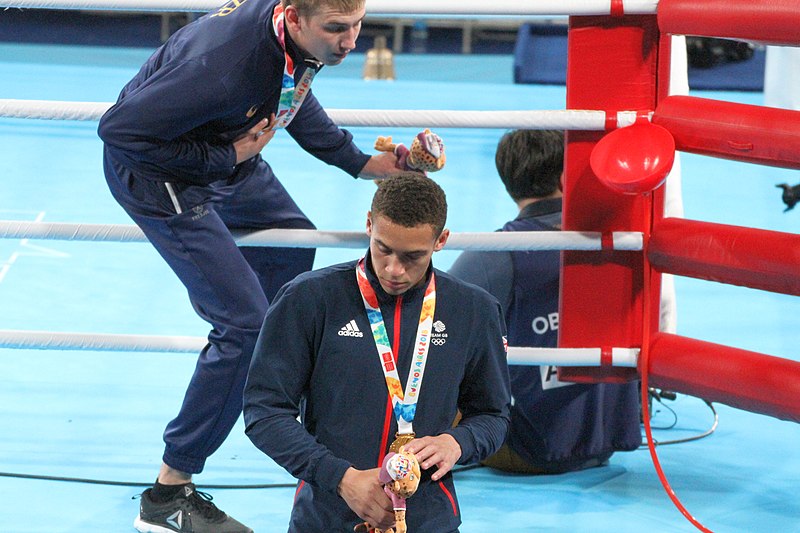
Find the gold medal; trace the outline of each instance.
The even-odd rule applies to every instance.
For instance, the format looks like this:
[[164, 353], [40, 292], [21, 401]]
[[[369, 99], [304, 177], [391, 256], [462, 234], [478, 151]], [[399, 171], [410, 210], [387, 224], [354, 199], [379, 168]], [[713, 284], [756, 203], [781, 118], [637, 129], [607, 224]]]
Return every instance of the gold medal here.
[[400, 447], [405, 445], [412, 441], [415, 437], [415, 433], [396, 433], [396, 437], [390, 446], [389, 451], [397, 453], [399, 452]]

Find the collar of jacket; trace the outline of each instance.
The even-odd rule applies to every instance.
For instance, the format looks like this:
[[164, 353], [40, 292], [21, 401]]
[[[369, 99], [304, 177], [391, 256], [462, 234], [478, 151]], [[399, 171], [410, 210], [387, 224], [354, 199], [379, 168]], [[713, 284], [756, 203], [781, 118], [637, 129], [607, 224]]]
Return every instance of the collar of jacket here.
[[527, 205], [520, 212], [515, 220], [518, 220], [535, 217], [561, 212], [562, 210], [562, 198], [550, 198], [537, 201]]
[[309, 68], [314, 68], [318, 73], [324, 65], [322, 63], [312, 56], [306, 56], [300, 47], [295, 43], [288, 30], [286, 30], [284, 35], [287, 51], [295, 62], [295, 64], [303, 64]]

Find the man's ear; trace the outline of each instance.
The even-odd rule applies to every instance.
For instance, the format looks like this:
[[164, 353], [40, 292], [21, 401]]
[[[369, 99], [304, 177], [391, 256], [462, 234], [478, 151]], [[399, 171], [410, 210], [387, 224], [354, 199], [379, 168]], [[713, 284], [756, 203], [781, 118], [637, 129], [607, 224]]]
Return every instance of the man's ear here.
[[371, 236], [372, 230], [372, 218], [371, 211], [368, 211], [367, 215], [366, 226], [366, 232], [368, 236]]
[[300, 29], [301, 23], [301, 19], [296, 7], [294, 5], [290, 5], [285, 8], [284, 13], [284, 19], [291, 32], [296, 32]]
[[435, 252], [440, 251], [445, 245], [449, 237], [450, 233], [449, 229], [445, 228], [437, 239], [433, 251]]

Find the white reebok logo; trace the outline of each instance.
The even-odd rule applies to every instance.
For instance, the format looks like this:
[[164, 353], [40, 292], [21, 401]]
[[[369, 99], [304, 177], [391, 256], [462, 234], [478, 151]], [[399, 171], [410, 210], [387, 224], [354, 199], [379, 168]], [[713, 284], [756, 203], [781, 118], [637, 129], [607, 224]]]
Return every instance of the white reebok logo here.
[[166, 518], [166, 522], [170, 525], [181, 531], [182, 526], [183, 510], [179, 510]]
[[338, 331], [338, 336], [359, 337], [363, 337], [363, 333], [359, 329], [354, 319], [350, 321]]

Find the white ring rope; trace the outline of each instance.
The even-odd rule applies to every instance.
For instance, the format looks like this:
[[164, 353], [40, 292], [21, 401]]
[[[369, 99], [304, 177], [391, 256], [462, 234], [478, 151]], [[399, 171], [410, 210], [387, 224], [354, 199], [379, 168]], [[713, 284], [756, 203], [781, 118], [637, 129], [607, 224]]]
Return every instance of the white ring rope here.
[[107, 351], [184, 353], [197, 353], [208, 343], [207, 339], [200, 337], [178, 336], [159, 336], [116, 334], [78, 333], [13, 330], [0, 330], [0, 348], [21, 349]]
[[[144, 352], [197, 353], [208, 343], [204, 337], [175, 336], [157, 336], [48, 332], [13, 330], [0, 330], [0, 348], [25, 349]], [[588, 366], [601, 366], [601, 348], [552, 348], [508, 347], [508, 360], [509, 364], [528, 365]], [[640, 350], [636, 348], [612, 348], [611, 365], [617, 367], [636, 367]]]
[[[45, 332], [0, 330], [0, 348], [121, 351], [146, 352], [198, 352], [207, 342], [203, 338]], [[598, 251], [603, 249], [603, 241], [601, 232], [540, 231], [536, 232], [464, 232], [451, 234], [445, 247], [449, 250], [566, 250]], [[103, 242], [147, 242], [143, 232], [135, 225], [115, 225], [0, 221], [0, 238], [12, 239], [40, 239]], [[289, 229], [272, 229], [237, 235], [237, 244], [248, 246], [364, 248], [368, 245], [368, 237], [361, 232], [328, 231]], [[562, 366], [600, 366], [601, 357], [600, 348], [569, 349], [564, 353], [559, 349], [525, 348], [509, 347], [509, 363], [530, 365], [551, 364]], [[639, 251], [643, 250], [643, 235], [638, 232], [612, 232], [610, 240], [614, 250]], [[612, 366], [635, 366], [639, 350], [634, 354], [628, 348], [613, 348]]]
[[[331, 110], [328, 115], [340, 126], [367, 126], [590, 130], [601, 131], [607, 128], [607, 113], [603, 111], [454, 111], [432, 110]], [[383, 0], [370, 0], [367, 12], [384, 14], [459, 15], [474, 17], [496, 15], [607, 15], [611, 13], [610, 0], [559, 0], [528, 2], [513, 0], [496, 0], [490, 3], [459, 0], [410, 0], [400, 3]], [[44, 332], [0, 330], [0, 348], [133, 351], [140, 352], [198, 352], [208, 342], [201, 337], [153, 336]], [[604, 243], [600, 232], [491, 232], [487, 233], [453, 233], [448, 241], [449, 250], [602, 250]], [[146, 242], [139, 227], [122, 225], [32, 223], [19, 221], [0, 221], [0, 237], [123, 242]], [[239, 245], [311, 247], [365, 247], [369, 241], [364, 233], [299, 230], [263, 230], [236, 236]], [[11, 118], [97, 121], [112, 104], [101, 102], [67, 102], [0, 99], [0, 117]], [[125, 0], [103, 5], [87, 0], [19, 0], [5, 3], [5, 7], [32, 8], [144, 11], [209, 11], [219, 6], [220, 1], [162, 2], [155, 0]], [[600, 366], [602, 361], [601, 348], [548, 348], [508, 347], [509, 363], [531, 365], [556, 364], [560, 366]], [[643, 234], [636, 232], [612, 232], [613, 249], [639, 251], [643, 248]], [[612, 348], [612, 366], [636, 367], [639, 350], [635, 348]], [[623, 0], [624, 14], [655, 14], [657, 0]], [[617, 128], [633, 124], [638, 116], [634, 111], [617, 111]]]
[[[604, 249], [602, 232], [552, 231], [534, 231], [530, 232], [455, 232], [451, 234], [446, 245], [446, 250], [540, 250], [564, 250], [599, 251]], [[33, 239], [100, 242], [148, 242], [141, 229], [134, 225], [30, 222], [24, 221], [0, 220], [0, 239]], [[308, 230], [302, 229], [268, 229], [249, 232], [242, 232], [235, 235], [237, 243], [242, 246], [272, 246], [306, 248], [317, 247], [352, 248], [365, 248], [368, 244], [368, 237], [362, 232]], [[643, 247], [643, 237], [641, 232], [612, 232], [607, 248], [622, 251], [641, 251]]]
[[[494, 0], [490, 2], [479, 0], [407, 0], [400, 2], [396, 0], [368, 0], [366, 4], [367, 13], [372, 15], [387, 14], [403, 16], [416, 15], [451, 15], [478, 18], [485, 16], [528, 16], [607, 15], [611, 14], [611, 0], [541, 0], [531, 1], [509, 0]], [[51, 9], [155, 12], [159, 11], [172, 12], [207, 12], [215, 9], [226, 3], [221, 0], [116, 0], [103, 2], [98, 0], [7, 0], [1, 4], [5, 7]], [[624, 14], [656, 14], [658, 0], [621, 0]]]
[[[543, 110], [521, 111], [468, 111], [446, 110], [381, 110], [359, 109], [330, 109], [326, 111], [334, 122], [343, 127], [378, 127], [382, 126], [405, 127], [453, 128], [546, 129], [601, 131], [606, 129], [606, 112], [599, 110]], [[97, 121], [112, 104], [105, 102], [78, 102], [35, 100], [0, 99], [0, 117], [8, 118]], [[637, 111], [617, 111], [616, 124], [618, 128], [632, 125], [637, 119]]]

